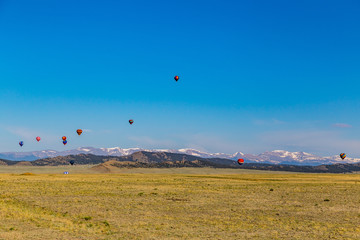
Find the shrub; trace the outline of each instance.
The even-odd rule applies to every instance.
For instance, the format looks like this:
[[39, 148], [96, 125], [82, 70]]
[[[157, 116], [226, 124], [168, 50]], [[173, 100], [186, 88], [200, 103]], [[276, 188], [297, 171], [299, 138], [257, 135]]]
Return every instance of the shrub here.
[[20, 174], [21, 175], [35, 175], [35, 174], [28, 172]]

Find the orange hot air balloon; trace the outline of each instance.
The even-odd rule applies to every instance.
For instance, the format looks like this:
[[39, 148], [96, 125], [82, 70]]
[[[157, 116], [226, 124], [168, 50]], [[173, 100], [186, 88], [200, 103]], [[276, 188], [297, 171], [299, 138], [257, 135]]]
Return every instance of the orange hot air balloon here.
[[175, 76], [174, 78], [177, 82], [179, 80], [179, 76]]
[[41, 139], [39, 136], [35, 138], [37, 139], [36, 140], [39, 142]]
[[79, 136], [81, 135], [83, 131], [81, 130], [83, 129], [77, 129], [77, 131], [76, 131]]
[[66, 136], [63, 136], [62, 139], [64, 141], [67, 139]]
[[238, 159], [238, 161], [237, 161], [239, 165], [242, 165], [244, 163], [244, 159]]

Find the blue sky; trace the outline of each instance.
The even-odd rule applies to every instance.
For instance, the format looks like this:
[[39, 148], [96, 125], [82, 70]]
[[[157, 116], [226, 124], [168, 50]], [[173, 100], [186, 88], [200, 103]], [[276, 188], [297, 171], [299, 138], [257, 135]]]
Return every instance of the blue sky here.
[[[70, 149], [82, 146], [103, 147], [183, 148], [188, 147], [214, 152], [234, 152], [257, 153], [277, 149], [309, 152], [322, 155], [334, 155], [344, 151], [349, 156], [360, 157], [360, 67], [360, 3], [356, 1], [159, 1], [92, 1], [0, 0], [0, 136], [0, 151], [28, 151], [48, 149]], [[68, 136], [68, 145], [63, 146], [61, 140], [62, 135]], [[77, 127], [86, 130], [80, 138], [76, 134]], [[25, 143], [23, 149], [17, 145], [21, 139]], [[34, 138], [39, 135], [43, 140], [38, 144]], [[181, 76], [177, 83], [172, 79], [175, 75]], [[131, 126], [127, 123], [130, 118], [136, 122]]]

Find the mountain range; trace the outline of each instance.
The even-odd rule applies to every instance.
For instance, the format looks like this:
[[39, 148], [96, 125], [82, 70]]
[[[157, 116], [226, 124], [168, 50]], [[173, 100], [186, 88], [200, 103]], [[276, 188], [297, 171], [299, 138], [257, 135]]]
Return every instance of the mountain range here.
[[153, 149], [131, 148], [125, 149], [117, 147], [111, 148], [104, 148], [82, 147], [73, 150], [61, 151], [49, 150], [29, 152], [8, 152], [0, 153], [0, 158], [3, 159], [19, 161], [33, 161], [39, 159], [49, 158], [61, 156], [84, 154], [90, 154], [98, 156], [112, 156], [117, 157], [130, 155], [136, 152], [144, 151], [149, 152], [163, 152], [183, 154], [204, 158], [218, 158], [236, 160], [239, 158], [243, 158], [248, 163], [286, 164], [293, 165], [310, 165], [312, 166], [325, 164], [348, 163], [355, 163], [360, 162], [360, 158], [351, 158], [347, 157], [344, 161], [338, 155], [326, 157], [323, 157], [304, 152], [292, 152], [281, 150], [268, 151], [257, 155], [251, 154], [245, 154], [241, 152], [237, 152], [233, 154], [219, 153], [209, 153], [193, 149]]
[[240, 166], [234, 160], [218, 158], [202, 158], [197, 156], [193, 156], [185, 154], [162, 152], [153, 152], [139, 151], [132, 154], [124, 156], [99, 156], [91, 154], [84, 154], [61, 156], [50, 158], [40, 159], [32, 161], [18, 161], [4, 160], [0, 159], [0, 165], [17, 166], [63, 166], [67, 165], [71, 168], [70, 162], [74, 162], [75, 165], [92, 165], [91, 170], [100, 173], [115, 173], [122, 168], [182, 168], [187, 167], [204, 168], [202, 167], [219, 168], [248, 169], [259, 170], [283, 171], [315, 173], [345, 173], [360, 172], [360, 163], [350, 164], [338, 164], [311, 166], [301, 165], [274, 164], [254, 163], [246, 163]]

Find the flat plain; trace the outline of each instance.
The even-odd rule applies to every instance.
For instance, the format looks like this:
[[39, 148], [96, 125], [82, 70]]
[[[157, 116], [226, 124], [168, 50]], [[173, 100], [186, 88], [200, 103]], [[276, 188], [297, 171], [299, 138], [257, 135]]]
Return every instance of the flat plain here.
[[[360, 174], [308, 174], [228, 169], [195, 168], [161, 169], [120, 169], [114, 174], [98, 174], [88, 166], [31, 167], [21, 166], [16, 167], [0, 166], [0, 239], [152, 239], [360, 239]], [[69, 170], [68, 176], [62, 173]]]

